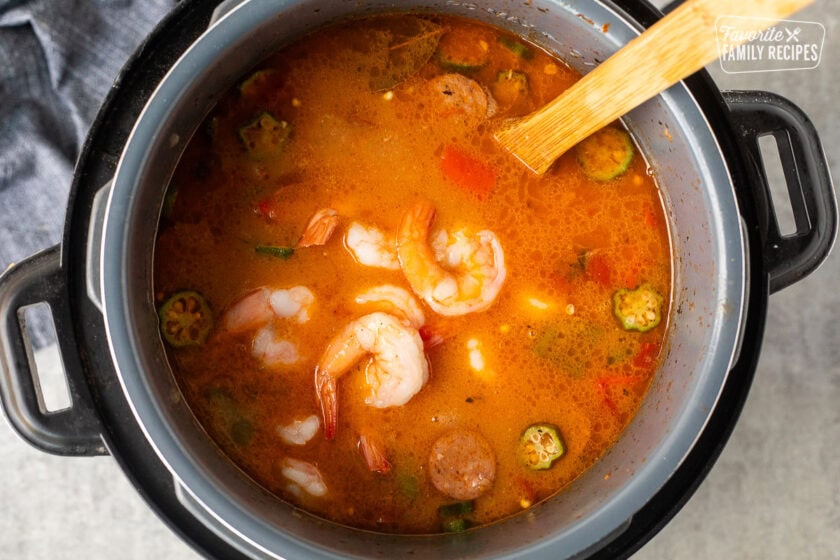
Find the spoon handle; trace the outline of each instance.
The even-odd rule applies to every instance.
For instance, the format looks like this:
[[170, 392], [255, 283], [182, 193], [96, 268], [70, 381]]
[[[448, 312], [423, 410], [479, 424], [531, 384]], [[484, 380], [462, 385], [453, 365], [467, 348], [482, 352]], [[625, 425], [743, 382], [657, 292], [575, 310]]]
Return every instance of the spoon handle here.
[[[719, 54], [715, 31], [716, 19], [721, 16], [750, 17], [750, 30], [759, 31], [771, 26], [778, 20], [810, 4], [814, 0], [688, 0], [620, 50], [543, 108], [498, 130], [495, 135], [500, 143], [537, 174], [545, 173], [554, 160], [583, 139], [717, 58]], [[726, 41], [731, 46], [746, 42]]]

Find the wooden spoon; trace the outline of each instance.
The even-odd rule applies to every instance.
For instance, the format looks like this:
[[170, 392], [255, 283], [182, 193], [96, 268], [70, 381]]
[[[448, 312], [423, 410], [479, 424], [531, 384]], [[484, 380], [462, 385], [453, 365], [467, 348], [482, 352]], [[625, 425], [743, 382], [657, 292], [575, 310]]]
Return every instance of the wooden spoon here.
[[[781, 19], [810, 4], [814, 0], [688, 0], [629, 43], [543, 108], [525, 117], [506, 122], [495, 134], [497, 141], [538, 175], [544, 173], [557, 158], [583, 139], [717, 58], [719, 54], [714, 22], [721, 16], [749, 17], [749, 30], [764, 30]], [[727, 41], [732, 46], [745, 42]]]

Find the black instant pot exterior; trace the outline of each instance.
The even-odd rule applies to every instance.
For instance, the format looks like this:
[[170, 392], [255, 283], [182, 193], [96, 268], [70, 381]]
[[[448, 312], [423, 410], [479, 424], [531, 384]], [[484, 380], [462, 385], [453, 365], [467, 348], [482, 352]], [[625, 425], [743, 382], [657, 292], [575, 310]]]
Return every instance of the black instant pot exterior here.
[[[217, 2], [186, 0], [178, 4], [129, 60], [93, 124], [76, 167], [62, 244], [34, 256], [7, 272], [0, 293], [0, 315], [7, 320], [0, 326], [3, 347], [13, 350], [1, 357], [4, 406], [14, 427], [23, 437], [44, 451], [68, 455], [111, 454], [156, 513], [183, 539], [204, 556], [227, 559], [244, 557], [186, 510], [176, 496], [173, 479], [141, 431], [124, 396], [111, 359], [102, 313], [88, 296], [87, 260], [92, 237], [102, 234], [91, 227], [94, 195], [113, 177], [124, 144], [148, 98], [173, 63], [207, 27]], [[769, 294], [802, 278], [819, 265], [831, 248], [836, 229], [836, 211], [831, 181], [815, 130], [806, 117], [786, 100], [763, 92], [719, 92], [705, 71], [684, 80], [709, 121], [724, 154], [739, 204], [748, 246], [748, 299], [740, 354], [730, 373], [709, 422], [685, 461], [652, 500], [630, 519], [620, 534], [590, 557], [595, 558], [627, 558], [647, 542], [680, 510], [709, 472], [731, 434], [749, 390], [756, 366], [764, 329]], [[17, 310], [29, 303], [46, 302], [51, 306], [73, 402], [72, 409], [45, 416], [32, 413], [36, 390], [30, 379], [18, 374], [30, 370], [31, 354]], [[756, 140], [767, 133], [777, 137], [798, 232], [784, 237], [779, 233]], [[620, 1], [621, 9], [646, 28], [663, 15], [644, 1]]]

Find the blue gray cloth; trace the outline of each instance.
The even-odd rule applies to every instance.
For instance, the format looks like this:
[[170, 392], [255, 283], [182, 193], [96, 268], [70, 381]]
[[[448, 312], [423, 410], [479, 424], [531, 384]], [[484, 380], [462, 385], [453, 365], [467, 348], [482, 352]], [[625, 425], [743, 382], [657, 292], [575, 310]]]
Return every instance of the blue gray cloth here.
[[173, 0], [0, 0], [0, 272], [12, 263], [60, 241], [73, 167], [91, 123], [123, 64], [155, 25], [175, 5]]
[[[99, 108], [124, 63], [157, 23], [175, 5], [173, 0], [0, 0], [0, 273], [13, 263], [60, 242], [74, 164]], [[27, 319], [30, 340], [37, 349], [49, 343], [52, 335], [46, 314], [40, 310]]]

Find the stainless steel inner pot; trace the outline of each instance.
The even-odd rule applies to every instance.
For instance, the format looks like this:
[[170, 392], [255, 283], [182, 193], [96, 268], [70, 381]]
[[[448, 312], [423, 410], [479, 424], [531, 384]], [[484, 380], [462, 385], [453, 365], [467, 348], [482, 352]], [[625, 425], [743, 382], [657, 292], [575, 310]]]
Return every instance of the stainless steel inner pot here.
[[400, 2], [250, 0], [230, 9], [177, 62], [149, 100], [125, 147], [107, 199], [99, 278], [108, 339], [120, 382], [138, 423], [175, 479], [181, 501], [231, 545], [253, 556], [294, 558], [364, 556], [561, 558], [585, 554], [606, 544], [664, 484], [686, 456], [708, 419], [738, 350], [746, 290], [745, 244], [734, 189], [722, 152], [701, 109], [681, 83], [626, 116], [625, 121], [639, 143], [660, 186], [669, 221], [674, 262], [674, 287], [667, 355], [641, 409], [620, 440], [590, 471], [547, 502], [509, 519], [462, 534], [416, 537], [378, 534], [347, 528], [304, 514], [260, 488], [221, 454], [197, 423], [175, 383], [160, 339], [152, 289], [152, 252], [165, 189], [187, 141], [223, 91], [272, 51], [333, 20], [382, 11], [417, 10], [463, 15], [509, 29], [550, 50], [583, 74], [642, 31], [609, 2], [565, 1]]

